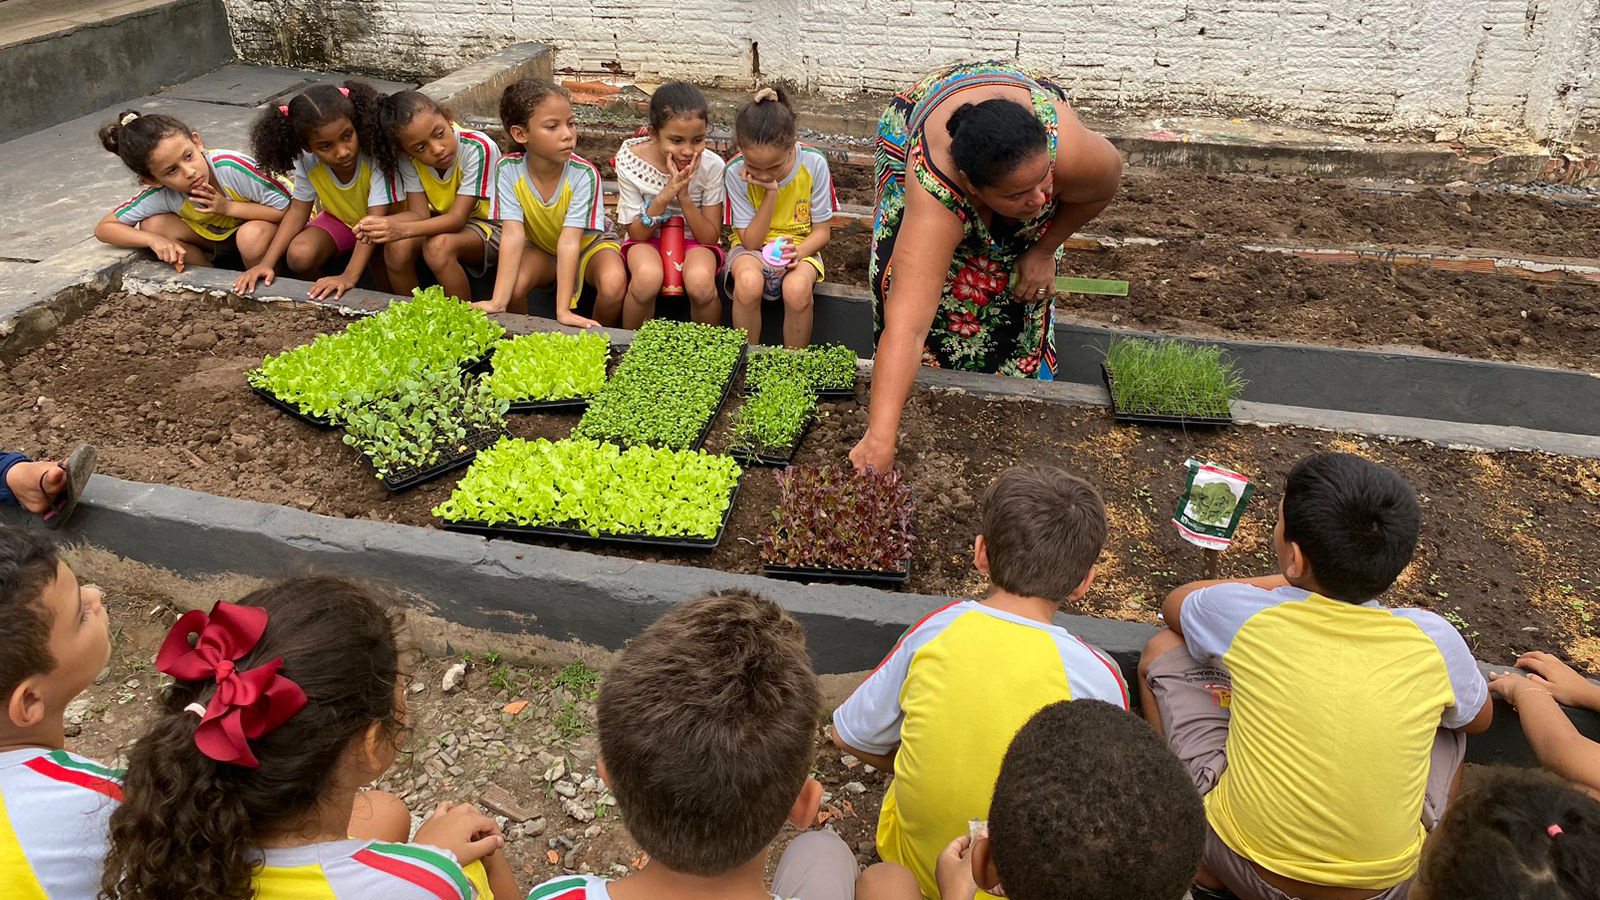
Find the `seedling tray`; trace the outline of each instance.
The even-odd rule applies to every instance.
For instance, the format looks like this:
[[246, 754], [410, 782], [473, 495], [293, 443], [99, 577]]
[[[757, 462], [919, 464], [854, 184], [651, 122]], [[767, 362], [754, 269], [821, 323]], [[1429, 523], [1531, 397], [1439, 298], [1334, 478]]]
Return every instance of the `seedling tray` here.
[[[853, 381], [851, 386], [847, 388], [840, 388], [820, 389], [813, 392], [818, 400], [831, 401], [854, 399], [856, 385]], [[742, 394], [746, 396], [753, 395], [755, 391], [754, 386], [747, 382], [743, 385]]]
[[695, 440], [688, 449], [701, 450], [713, 427], [726, 405], [734, 384], [738, 379], [747, 359], [747, 349], [741, 349], [740, 355], [736, 364], [726, 381], [720, 398]]
[[461, 455], [444, 459], [430, 466], [402, 470], [381, 479], [386, 488], [392, 492], [401, 492], [439, 478], [470, 463], [479, 451], [491, 446], [508, 433], [503, 429], [486, 429], [467, 437], [468, 450]]
[[1172, 425], [1186, 427], [1219, 427], [1234, 424], [1231, 415], [1226, 417], [1188, 416], [1129, 412], [1121, 410], [1117, 405], [1113, 374], [1107, 366], [1102, 363], [1101, 368], [1102, 377], [1109, 393], [1112, 412], [1114, 421], [1137, 424]]
[[303, 422], [319, 429], [333, 429], [339, 425], [330, 418], [316, 416], [301, 412], [296, 406], [281, 399], [267, 389], [252, 385], [251, 390], [274, 406]]
[[814, 413], [807, 420], [799, 435], [785, 453], [774, 453], [770, 452], [758, 453], [745, 448], [733, 447], [728, 450], [728, 454], [749, 465], [776, 467], [785, 467], [791, 465], [806, 437], [816, 420]]
[[592, 397], [584, 397], [548, 400], [533, 400], [513, 401], [508, 408], [508, 413], [572, 412], [581, 412], [587, 409]]
[[849, 582], [902, 585], [909, 579], [911, 563], [908, 558], [903, 569], [888, 571], [843, 569], [775, 565], [763, 563], [763, 575], [793, 580]]
[[726, 531], [739, 490], [737, 482], [730, 492], [722, 521], [716, 534], [710, 538], [673, 537], [636, 534], [607, 534], [591, 535], [588, 531], [573, 527], [551, 526], [523, 526], [508, 524], [492, 524], [474, 520], [447, 521], [442, 525], [445, 530], [498, 538], [548, 538], [676, 549], [710, 550], [717, 547]]

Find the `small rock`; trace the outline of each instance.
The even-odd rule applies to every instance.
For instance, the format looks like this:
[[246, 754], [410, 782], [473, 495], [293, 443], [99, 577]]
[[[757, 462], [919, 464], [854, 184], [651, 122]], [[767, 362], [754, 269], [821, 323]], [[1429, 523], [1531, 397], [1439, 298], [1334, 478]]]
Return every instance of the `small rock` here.
[[76, 737], [82, 734], [82, 725], [69, 723], [64, 726], [63, 734], [67, 737]]
[[845, 783], [844, 790], [849, 793], [859, 795], [866, 793], [866, 788], [864, 784], [856, 781]]
[[180, 346], [186, 349], [208, 349], [216, 345], [219, 337], [212, 331], [199, 331], [189, 335], [182, 340]]
[[79, 697], [68, 703], [64, 711], [65, 721], [73, 725], [80, 725], [89, 717], [91, 710], [91, 701], [85, 697]]
[[410, 687], [410, 693], [414, 695], [419, 694], [425, 691], [425, 685], [421, 682], [414, 682]]
[[441, 685], [442, 689], [445, 693], [451, 693], [461, 686], [466, 672], [466, 665], [462, 662], [458, 662], [448, 668], [443, 677]]
[[544, 779], [548, 782], [556, 782], [563, 778], [566, 772], [565, 759], [558, 756], [554, 763], [549, 766], [544, 773]]
[[862, 762], [858, 758], [850, 754], [842, 754], [839, 761], [847, 768], [853, 769], [859, 766]]
[[585, 830], [584, 835], [586, 839], [592, 839], [596, 837], [600, 834], [602, 829], [599, 825], [591, 825]]
[[576, 798], [578, 791], [577, 787], [569, 782], [563, 781], [554, 782], [554, 789], [555, 793], [564, 798]]
[[563, 802], [562, 807], [563, 811], [570, 817], [582, 823], [590, 823], [594, 818], [594, 813], [572, 799], [568, 799]]
[[526, 836], [535, 837], [543, 834], [547, 827], [546, 817], [539, 816], [523, 824], [522, 828]]

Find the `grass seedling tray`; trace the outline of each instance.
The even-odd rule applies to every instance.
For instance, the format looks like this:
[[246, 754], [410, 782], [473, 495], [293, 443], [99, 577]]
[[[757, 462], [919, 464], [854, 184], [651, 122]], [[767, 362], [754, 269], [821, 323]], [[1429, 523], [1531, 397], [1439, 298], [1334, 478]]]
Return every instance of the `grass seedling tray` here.
[[338, 427], [338, 423], [327, 417], [320, 417], [302, 412], [292, 404], [282, 400], [266, 389], [252, 385], [251, 390], [272, 405], [301, 421], [316, 428], [327, 430]]
[[1232, 415], [1225, 417], [1185, 416], [1181, 415], [1166, 415], [1151, 413], [1131, 412], [1120, 409], [1117, 403], [1114, 373], [1103, 363], [1101, 369], [1102, 377], [1109, 394], [1112, 413], [1114, 421], [1133, 424], [1149, 424], [1188, 427], [1219, 427], [1233, 425]]
[[444, 459], [430, 466], [409, 468], [380, 479], [385, 487], [392, 492], [401, 492], [436, 479], [469, 464], [480, 450], [492, 445], [507, 433], [502, 429], [486, 429], [468, 436], [466, 443], [468, 449], [462, 454]]
[[[846, 388], [818, 389], [812, 392], [818, 400], [829, 401], [850, 400], [855, 398], [855, 383]], [[753, 385], [746, 382], [741, 389], [742, 396], [752, 396], [755, 392]]]
[[445, 530], [497, 538], [543, 538], [657, 547], [669, 549], [710, 550], [717, 547], [726, 531], [739, 490], [737, 482], [730, 492], [721, 524], [713, 537], [703, 538], [601, 533], [594, 536], [584, 529], [558, 526], [523, 526], [511, 524], [492, 524], [480, 521], [445, 521], [442, 526]]
[[821, 568], [763, 564], [762, 571], [765, 576], [794, 580], [844, 582], [902, 585], [909, 579], [911, 562], [908, 558], [903, 569], [888, 571]]

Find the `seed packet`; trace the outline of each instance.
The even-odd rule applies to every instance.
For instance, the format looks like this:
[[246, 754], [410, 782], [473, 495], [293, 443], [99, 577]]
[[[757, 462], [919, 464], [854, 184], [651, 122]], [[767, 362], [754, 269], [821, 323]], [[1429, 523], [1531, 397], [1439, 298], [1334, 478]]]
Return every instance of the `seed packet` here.
[[1209, 550], [1224, 550], [1230, 545], [1253, 489], [1251, 481], [1244, 475], [1212, 463], [1191, 459], [1185, 462], [1189, 472], [1185, 488], [1178, 501], [1173, 520], [1180, 535], [1187, 541]]

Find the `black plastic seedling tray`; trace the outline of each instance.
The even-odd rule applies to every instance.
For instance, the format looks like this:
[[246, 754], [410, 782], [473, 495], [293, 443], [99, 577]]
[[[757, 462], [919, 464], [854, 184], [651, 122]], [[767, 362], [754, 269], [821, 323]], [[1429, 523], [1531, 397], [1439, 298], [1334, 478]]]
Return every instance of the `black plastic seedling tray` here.
[[[818, 389], [812, 393], [820, 400], [831, 401], [854, 399], [855, 395], [855, 382], [849, 388], [840, 388]], [[749, 396], [755, 393], [755, 387], [747, 382], [742, 389], [742, 395]]]
[[508, 408], [508, 413], [578, 412], [586, 411], [592, 397], [579, 397], [566, 399], [513, 401]]
[[911, 564], [907, 559], [904, 569], [889, 571], [842, 569], [810, 567], [782, 566], [763, 563], [763, 575], [793, 580], [855, 582], [902, 585], [909, 579]]
[[386, 488], [392, 492], [401, 492], [436, 479], [470, 463], [479, 451], [491, 446], [508, 433], [503, 429], [488, 429], [467, 437], [468, 450], [460, 455], [448, 458], [427, 467], [406, 469], [381, 479]]
[[338, 427], [338, 423], [329, 418], [316, 416], [302, 412], [292, 404], [281, 399], [267, 389], [252, 385], [251, 390], [274, 406], [303, 422], [319, 429], [331, 429]]
[[1137, 424], [1150, 424], [1189, 427], [1219, 427], [1234, 424], [1231, 415], [1226, 417], [1188, 416], [1127, 412], [1119, 409], [1116, 402], [1116, 392], [1114, 386], [1114, 376], [1107, 366], [1102, 363], [1101, 368], [1102, 377], [1110, 396], [1111, 408], [1114, 421]]
[[594, 535], [583, 529], [557, 526], [523, 526], [466, 520], [453, 522], [446, 520], [442, 526], [445, 530], [498, 538], [525, 538], [532, 537], [658, 547], [670, 549], [710, 550], [717, 547], [726, 531], [739, 490], [737, 482], [729, 495], [722, 522], [716, 534], [710, 538], [697, 538], [605, 533]]
[[800, 433], [784, 454], [765, 452], [753, 452], [747, 448], [732, 447], [727, 451], [729, 455], [746, 464], [773, 467], [786, 467], [792, 464], [801, 446], [816, 420], [815, 415], [811, 415]]

